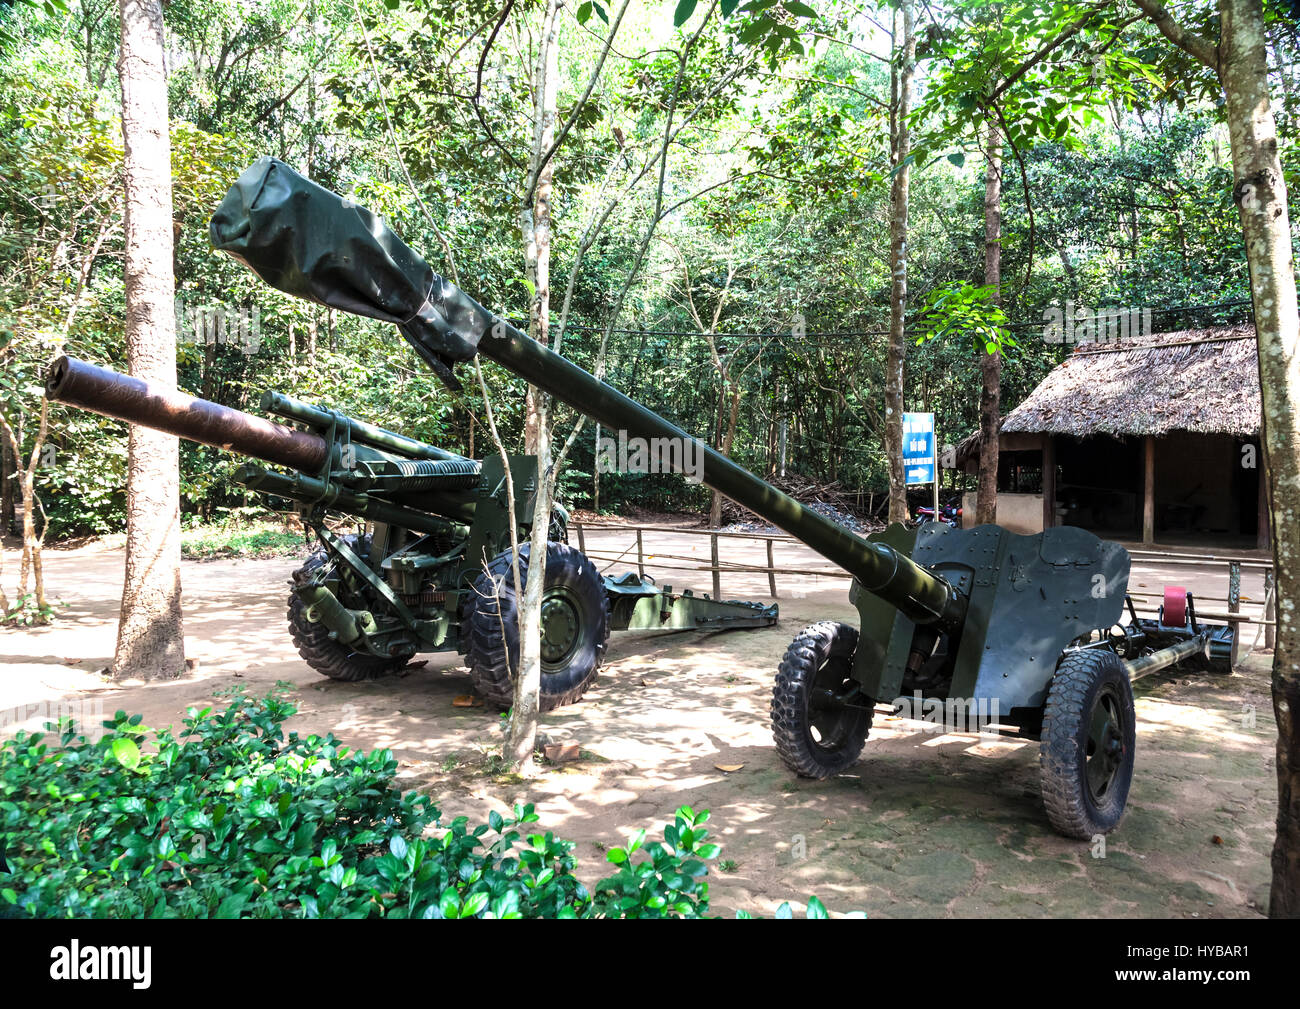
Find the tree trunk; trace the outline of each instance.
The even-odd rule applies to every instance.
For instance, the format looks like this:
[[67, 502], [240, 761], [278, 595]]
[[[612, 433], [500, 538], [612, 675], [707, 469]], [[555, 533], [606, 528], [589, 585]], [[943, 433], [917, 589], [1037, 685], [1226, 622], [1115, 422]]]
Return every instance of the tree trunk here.
[[[981, 435], [976, 516], [977, 524], [996, 523], [997, 505], [997, 482], [999, 451], [1001, 352], [989, 354], [980, 348], [982, 385], [980, 403], [980, 429]], [[1001, 231], [1002, 141], [997, 127], [990, 124], [987, 135], [987, 155], [985, 208], [985, 284], [999, 288], [1001, 273]], [[994, 294], [993, 303], [1000, 303], [1000, 292]]]
[[[739, 382], [735, 382], [728, 393], [725, 429], [720, 444], [720, 451], [723, 456], [730, 458], [734, 446], [735, 436], [738, 426], [738, 421], [742, 392]], [[715, 491], [711, 505], [710, 528], [718, 528], [721, 524], [721, 513], [723, 496]]]
[[[723, 366], [715, 349], [714, 358], [718, 362], [719, 378], [719, 390], [714, 422], [713, 446], [725, 456], [729, 456], [729, 443], [727, 419], [730, 384], [728, 374], [729, 365]], [[723, 496], [719, 491], [713, 490], [711, 498], [708, 524], [709, 528], [718, 528], [721, 524], [721, 515]], [[713, 336], [709, 335], [710, 346], [714, 345]]]
[[14, 499], [12, 481], [15, 469], [7, 439], [0, 439], [0, 539], [7, 535], [11, 525], [14, 513]]
[[[126, 343], [131, 375], [168, 386], [175, 386], [176, 340], [174, 310], [173, 244], [169, 130], [164, 62], [162, 9], [158, 0], [121, 0], [122, 43], [119, 66], [122, 89], [122, 119], [124, 146]], [[180, 575], [179, 464], [177, 439], [133, 424], [129, 435], [126, 570], [118, 638], [112, 670], [114, 677], [158, 678], [179, 676], [185, 667]]]
[[1269, 100], [1263, 12], [1260, 0], [1220, 0], [1221, 34], [1218, 71], [1226, 96], [1234, 175], [1234, 196], [1239, 208], [1252, 285], [1263, 410], [1263, 441], [1271, 513], [1279, 620], [1273, 664], [1273, 703], [1278, 728], [1277, 757], [1279, 801], [1269, 913], [1274, 917], [1300, 917], [1300, 617], [1293, 604], [1300, 595], [1300, 525], [1294, 517], [1300, 480], [1300, 331], [1286, 188], [1278, 152], [1276, 124]]
[[910, 152], [910, 131], [907, 120], [910, 109], [916, 49], [912, 0], [900, 0], [903, 29], [901, 55], [896, 41], [893, 74], [896, 79], [897, 98], [892, 109], [891, 162], [895, 171], [891, 187], [890, 256], [891, 277], [890, 330], [887, 354], [885, 397], [885, 435], [890, 484], [889, 522], [904, 522], [908, 517], [905, 470], [903, 458], [903, 425], [906, 341], [904, 331], [907, 302], [907, 273], [910, 166], [904, 163]]
[[[526, 408], [526, 451], [537, 456], [538, 470], [528, 571], [520, 614], [520, 668], [517, 672], [510, 725], [508, 762], [521, 771], [531, 764], [535, 749], [540, 705], [541, 649], [541, 605], [546, 566], [548, 530], [553, 497], [547, 397], [530, 386]], [[521, 214], [527, 274], [535, 289], [530, 317], [530, 335], [541, 343], [549, 341], [549, 269], [551, 253], [551, 203], [555, 160], [540, 161], [554, 143], [557, 114], [559, 13], [562, 0], [547, 0], [534, 78], [535, 122], [530, 176], [537, 178], [534, 201]]]

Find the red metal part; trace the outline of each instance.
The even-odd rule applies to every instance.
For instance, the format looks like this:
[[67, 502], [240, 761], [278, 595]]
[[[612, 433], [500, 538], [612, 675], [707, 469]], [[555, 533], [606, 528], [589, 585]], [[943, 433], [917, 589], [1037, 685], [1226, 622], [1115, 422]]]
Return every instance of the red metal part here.
[[1185, 626], [1187, 609], [1187, 588], [1176, 586], [1166, 586], [1164, 590], [1163, 611], [1162, 621], [1165, 626], [1176, 627]]

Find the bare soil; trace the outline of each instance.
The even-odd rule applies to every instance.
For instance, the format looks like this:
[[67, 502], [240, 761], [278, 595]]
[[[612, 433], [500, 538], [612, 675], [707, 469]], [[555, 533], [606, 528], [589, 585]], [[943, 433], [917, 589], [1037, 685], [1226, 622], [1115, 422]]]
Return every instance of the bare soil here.
[[[187, 706], [220, 703], [214, 692], [238, 685], [258, 694], [285, 680], [299, 708], [290, 729], [335, 735], [360, 749], [391, 748], [400, 761], [402, 783], [434, 794], [447, 819], [462, 814], [478, 820], [517, 801], [535, 802], [545, 827], [576, 842], [580, 874], [591, 883], [605, 873], [604, 852], [641, 826], [655, 834], [681, 804], [709, 809], [725, 862], [712, 872], [714, 909], [771, 914], [781, 902], [819, 895], [833, 911], [861, 910], [882, 917], [949, 916], [1250, 917], [1264, 913], [1277, 793], [1267, 655], [1257, 652], [1231, 677], [1181, 673], [1151, 677], [1138, 683], [1138, 756], [1128, 815], [1101, 852], [1051, 832], [1039, 801], [1036, 743], [925, 733], [920, 724], [878, 716], [862, 760], [849, 773], [824, 783], [793, 779], [771, 745], [768, 711], [774, 669], [791, 637], [808, 622], [854, 618], [843, 580], [824, 574], [778, 575], [782, 619], [777, 627], [755, 631], [615, 634], [601, 679], [583, 701], [544, 718], [548, 738], [580, 744], [582, 758], [523, 780], [498, 774], [499, 716], [490, 709], [452, 705], [471, 686], [456, 654], [430, 656], [426, 665], [374, 683], [352, 684], [324, 680], [297, 658], [284, 625], [290, 558], [184, 563], [187, 652], [198, 666], [181, 680], [114, 684], [98, 675], [112, 657], [123, 565], [122, 551], [92, 544], [45, 557], [50, 596], [67, 604], [51, 628], [0, 631], [0, 708], [11, 725], [62, 700], [142, 713], [148, 726], [179, 725]], [[708, 562], [708, 537], [647, 533], [648, 572], [676, 586], [708, 591], [710, 573], [691, 569]], [[588, 537], [588, 550], [614, 571], [636, 567], [631, 535], [618, 530]], [[1173, 573], [1205, 595], [1222, 595], [1227, 569], [1211, 564]], [[727, 572], [723, 596], [766, 598], [766, 574]], [[822, 573], [830, 567], [800, 546], [780, 543], [777, 566]], [[762, 563], [763, 542], [728, 538], [722, 547], [724, 562]], [[1136, 570], [1133, 583], [1161, 584], [1162, 571]]]

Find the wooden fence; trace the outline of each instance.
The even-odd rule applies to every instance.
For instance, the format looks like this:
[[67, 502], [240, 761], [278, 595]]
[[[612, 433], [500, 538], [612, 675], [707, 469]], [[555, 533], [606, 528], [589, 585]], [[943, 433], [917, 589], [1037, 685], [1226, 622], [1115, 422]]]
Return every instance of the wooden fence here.
[[[774, 543], [803, 544], [785, 533], [734, 532], [655, 525], [571, 522], [570, 529], [582, 551], [605, 570], [617, 564], [635, 562], [639, 575], [644, 576], [649, 558], [653, 567], [663, 570], [711, 573], [713, 598], [721, 598], [722, 574], [766, 574], [771, 599], [778, 598], [777, 575], [797, 575], [850, 580], [851, 574], [828, 563], [823, 567], [801, 567], [777, 566], [774, 557]], [[1136, 568], [1224, 564], [1229, 584], [1224, 596], [1195, 595], [1197, 617], [1239, 625], [1263, 626], [1264, 647], [1273, 648], [1276, 622], [1275, 583], [1272, 562], [1263, 559], [1136, 549], [1129, 551]], [[710, 562], [705, 564], [700, 557], [655, 551], [647, 554], [647, 535], [657, 533], [709, 537]], [[730, 540], [763, 541], [766, 547], [766, 565], [721, 560], [720, 544]], [[619, 553], [603, 551], [588, 552], [585, 533], [594, 531], [619, 533], [634, 536], [635, 542]], [[1163, 593], [1129, 588], [1136, 611], [1154, 616], [1163, 600]], [[1265, 592], [1263, 601], [1241, 594], [1242, 571], [1263, 571]], [[1261, 611], [1253, 615], [1243, 612], [1242, 603], [1256, 607]]]

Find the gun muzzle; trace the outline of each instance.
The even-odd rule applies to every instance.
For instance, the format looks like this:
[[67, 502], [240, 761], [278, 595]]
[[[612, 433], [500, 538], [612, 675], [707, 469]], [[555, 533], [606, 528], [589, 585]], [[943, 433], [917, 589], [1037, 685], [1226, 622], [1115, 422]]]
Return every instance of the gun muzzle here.
[[46, 394], [49, 399], [190, 440], [307, 473], [321, 472], [329, 458], [331, 447], [324, 438], [152, 383], [63, 355], [50, 366], [46, 379]]

